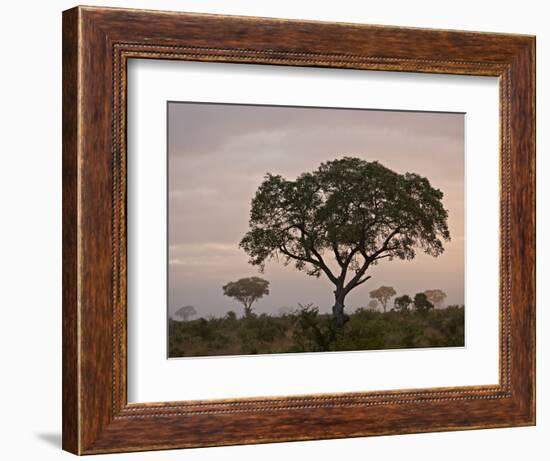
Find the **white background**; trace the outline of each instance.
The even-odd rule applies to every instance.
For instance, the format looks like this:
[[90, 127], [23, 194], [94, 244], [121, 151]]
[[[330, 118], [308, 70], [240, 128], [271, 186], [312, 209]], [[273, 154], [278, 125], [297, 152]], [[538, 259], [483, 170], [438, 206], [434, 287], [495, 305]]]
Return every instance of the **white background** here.
[[[341, 392], [498, 384], [498, 280], [499, 126], [498, 78], [345, 70], [187, 62], [139, 60], [129, 63], [128, 72], [128, 242], [128, 397], [130, 402], [141, 402]], [[166, 267], [166, 157], [157, 153], [166, 151], [166, 100], [334, 107], [354, 107], [402, 110], [451, 111], [465, 113], [466, 189], [466, 347], [454, 348], [302, 354], [279, 354], [237, 357], [188, 358], [184, 360], [166, 360]]]
[[[1, 154], [0, 187], [2, 225], [0, 229], [0, 304], [4, 314], [0, 323], [0, 342], [3, 363], [0, 387], [3, 400], [0, 415], [2, 440], [1, 457], [7, 459], [68, 459], [72, 456], [60, 451], [61, 399], [61, 17], [60, 11], [75, 5], [70, 1], [6, 2], [0, 18], [0, 30], [3, 55], [0, 91]], [[550, 232], [550, 220], [541, 213], [550, 196], [550, 182], [541, 179], [549, 174], [548, 163], [541, 155], [548, 149], [549, 135], [542, 128], [550, 125], [550, 96], [544, 84], [550, 77], [550, 34], [545, 2], [526, 0], [519, 2], [465, 0], [446, 4], [436, 1], [359, 2], [351, 0], [317, 2], [273, 0], [191, 1], [109, 1], [110, 6], [120, 6], [370, 23], [537, 34], [538, 66], [537, 110], [538, 114], [538, 269], [538, 423], [536, 427], [308, 442], [118, 455], [112, 459], [169, 460], [249, 460], [310, 459], [321, 460], [373, 458], [419, 460], [461, 460], [488, 457], [502, 461], [522, 459], [547, 460], [550, 431], [550, 407], [549, 340], [550, 322], [545, 310], [549, 291], [543, 284], [550, 254], [541, 236]], [[102, 4], [91, 0], [88, 4]]]

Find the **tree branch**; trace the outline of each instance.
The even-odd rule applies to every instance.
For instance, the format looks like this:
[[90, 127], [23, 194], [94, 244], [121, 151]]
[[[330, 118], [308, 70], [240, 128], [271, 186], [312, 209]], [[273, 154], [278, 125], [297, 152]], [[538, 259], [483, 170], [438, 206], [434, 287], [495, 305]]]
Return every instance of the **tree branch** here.
[[282, 253], [291, 258], [312, 264], [317, 267], [321, 269], [334, 284], [336, 284], [338, 280], [330, 270], [323, 260], [321, 256], [315, 249], [311, 249], [313, 253], [318, 259], [302, 257], [289, 252], [283, 244], [278, 248]]
[[299, 229], [302, 234], [302, 241], [304, 245], [308, 243], [307, 247], [305, 248], [308, 253], [311, 252], [317, 259], [319, 266], [325, 273], [330, 280], [335, 284], [336, 284], [338, 280], [327, 265], [319, 252], [315, 249], [314, 245], [309, 233], [305, 230], [303, 226], [296, 225], [295, 227]]
[[352, 260], [355, 255], [359, 250], [359, 248], [357, 247], [353, 249], [346, 258], [345, 263], [346, 267], [350, 264]]
[[[368, 257], [369, 259], [373, 260], [375, 259], [381, 254], [385, 251], [389, 251], [388, 245], [393, 237], [394, 237], [401, 232], [401, 228], [397, 227], [394, 231], [391, 232], [385, 240], [380, 249]], [[393, 248], [391, 249], [395, 249], [397, 248]]]
[[[358, 282], [361, 281], [361, 278], [365, 273], [371, 263], [371, 260], [367, 259], [366, 259], [362, 266], [356, 274], [348, 283], [345, 287], [344, 290], [345, 294], [346, 294], [358, 285]], [[362, 283], [367, 280], [364, 280], [360, 283]], [[370, 278], [369, 276], [367, 279]]]
[[388, 245], [393, 237], [399, 233], [400, 233], [401, 229], [402, 228], [398, 227], [393, 231], [391, 232], [385, 240], [380, 250], [379, 250], [372, 255], [367, 255], [364, 243], [364, 239], [362, 239], [358, 248], [365, 260], [362, 267], [357, 271], [355, 276], [349, 281], [344, 290], [346, 294], [354, 288], [360, 284], [366, 282], [370, 277], [364, 278], [366, 279], [361, 279], [372, 262], [377, 259], [377, 257], [385, 251], [388, 251]]
[[280, 251], [284, 254], [290, 258], [310, 263], [318, 266], [319, 264], [317, 261], [312, 258], [307, 258], [296, 255], [292, 253], [287, 250], [285, 245], [283, 244], [279, 246], [279, 251]]
[[345, 280], [349, 266], [352, 260], [355, 255], [359, 251], [359, 247], [356, 247], [348, 254], [343, 262], [343, 265], [341, 265], [342, 269], [341, 273], [339, 278], [342, 284], [346, 281]]
[[366, 276], [368, 277], [364, 277], [364, 278], [359, 280], [355, 285], [355, 287], [356, 287], [364, 283], [370, 279], [371, 279], [371, 276]]
[[343, 260], [339, 252], [337, 244], [334, 242], [332, 242], [332, 248], [336, 259], [341, 268], [344, 268], [345, 265]]
[[322, 270], [323, 270], [331, 281], [335, 284], [336, 284], [338, 280], [334, 275], [328, 266], [327, 266], [319, 252], [312, 247], [314, 246], [310, 246], [310, 249], [314, 255], [318, 258], [318, 261]]
[[[389, 257], [390, 257], [393, 255], [388, 253], [389, 254], [384, 254], [376, 257], [372, 260], [377, 260]], [[397, 249], [400, 247], [390, 247], [383, 251], [392, 251]]]

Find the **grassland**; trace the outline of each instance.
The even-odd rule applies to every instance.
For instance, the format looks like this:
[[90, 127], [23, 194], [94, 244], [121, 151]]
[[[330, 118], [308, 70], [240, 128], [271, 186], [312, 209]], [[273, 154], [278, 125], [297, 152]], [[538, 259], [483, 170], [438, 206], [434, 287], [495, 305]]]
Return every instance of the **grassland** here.
[[320, 314], [316, 308], [311, 306], [301, 307], [290, 314], [278, 316], [272, 316], [264, 314], [238, 318], [232, 311], [222, 318], [197, 319], [185, 321], [169, 320], [169, 357], [180, 357], [235, 355], [336, 351], [375, 350], [404, 348], [459, 347], [464, 345], [464, 306], [452, 306], [442, 309], [433, 309], [423, 312], [409, 311], [401, 312], [393, 311], [385, 313], [359, 309], [351, 314], [343, 329], [336, 329], [332, 316], [328, 314]]

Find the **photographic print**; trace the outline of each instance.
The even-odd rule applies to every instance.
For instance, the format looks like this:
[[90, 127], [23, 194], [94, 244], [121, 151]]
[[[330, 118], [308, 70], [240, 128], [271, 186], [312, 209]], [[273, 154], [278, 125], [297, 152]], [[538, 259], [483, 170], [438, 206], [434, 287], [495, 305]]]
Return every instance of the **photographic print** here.
[[180, 102], [168, 102], [168, 357], [187, 357], [374, 350], [464, 346], [465, 287], [464, 218], [464, 113]]

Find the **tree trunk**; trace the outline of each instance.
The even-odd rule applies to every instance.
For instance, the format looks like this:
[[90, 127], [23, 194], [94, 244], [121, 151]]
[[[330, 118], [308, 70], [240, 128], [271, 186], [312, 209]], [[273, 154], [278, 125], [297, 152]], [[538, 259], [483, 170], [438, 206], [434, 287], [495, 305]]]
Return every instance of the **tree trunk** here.
[[244, 308], [245, 318], [250, 318], [252, 315], [252, 303], [242, 303], [244, 304]]
[[335, 303], [332, 309], [333, 314], [334, 318], [337, 328], [342, 328], [349, 318], [344, 312], [344, 307], [345, 307], [344, 303], [345, 295], [343, 289], [338, 288], [334, 291], [335, 297]]

